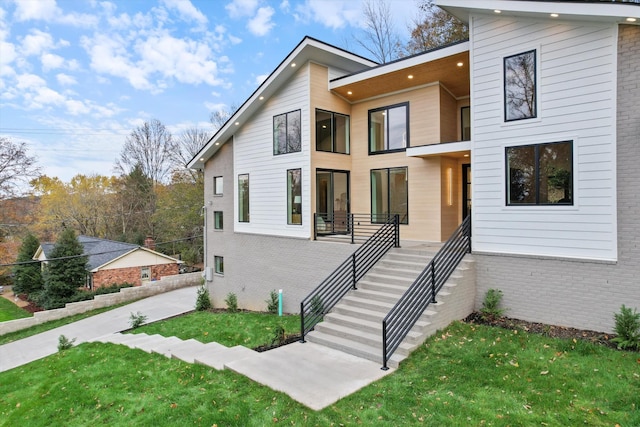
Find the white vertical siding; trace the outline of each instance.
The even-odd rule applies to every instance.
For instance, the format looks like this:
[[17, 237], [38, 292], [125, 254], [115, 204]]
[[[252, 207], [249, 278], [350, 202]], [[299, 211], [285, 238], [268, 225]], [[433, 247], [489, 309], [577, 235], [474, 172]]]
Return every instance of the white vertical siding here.
[[[615, 25], [599, 25], [590, 23], [528, 20], [505, 17], [474, 16], [471, 27], [473, 140], [473, 242], [475, 251], [592, 259], [613, 260], [617, 259], [615, 156], [616, 43], [617, 29]], [[564, 141], [573, 139], [574, 173], [574, 206], [505, 206], [505, 147], [510, 146]], [[502, 58], [532, 49], [537, 50], [538, 118], [504, 123]]]
[[[249, 174], [250, 212], [250, 223], [238, 223], [238, 207], [236, 202], [234, 208], [234, 230], [238, 232], [295, 237], [309, 238], [311, 228], [309, 223], [310, 201], [310, 152], [309, 73], [308, 64], [303, 66], [287, 84], [283, 85], [275, 95], [264, 101], [264, 107], [234, 135], [234, 172], [233, 183], [234, 199], [237, 200], [237, 178], [239, 174]], [[302, 147], [301, 152], [277, 155], [273, 155], [273, 116], [301, 109], [301, 133]], [[287, 169], [302, 168], [302, 197], [303, 225], [287, 225]]]

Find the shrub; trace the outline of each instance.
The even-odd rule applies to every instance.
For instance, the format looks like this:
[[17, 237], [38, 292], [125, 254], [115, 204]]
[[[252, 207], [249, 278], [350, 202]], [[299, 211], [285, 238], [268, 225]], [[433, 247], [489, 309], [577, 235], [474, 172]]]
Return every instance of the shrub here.
[[495, 289], [489, 289], [486, 293], [484, 298], [483, 305], [480, 311], [482, 319], [486, 321], [494, 320], [502, 316], [505, 310], [498, 308], [501, 302], [503, 294], [501, 290]]
[[617, 344], [619, 349], [640, 349], [640, 313], [633, 309], [627, 307], [623, 304], [621, 307], [620, 312], [614, 315], [615, 321], [615, 331], [617, 336], [611, 340]]
[[313, 315], [323, 315], [324, 313], [324, 307], [323, 302], [320, 296], [316, 295], [311, 299], [310, 304], [310, 310]]
[[235, 312], [239, 311], [238, 307], [237, 296], [235, 293], [229, 293], [226, 298], [225, 302], [227, 306], [227, 311], [231, 312]]
[[285, 342], [286, 337], [285, 328], [281, 325], [283, 324], [280, 324], [275, 328], [274, 333], [271, 341], [271, 345], [280, 345]]
[[139, 312], [135, 313], [135, 315], [132, 311], [130, 314], [130, 326], [133, 330], [139, 327], [147, 320], [147, 316]]
[[76, 337], [71, 340], [70, 340], [64, 335], [60, 335], [58, 341], [58, 351], [63, 351], [71, 348], [76, 340]]
[[210, 309], [212, 306], [209, 292], [207, 287], [204, 284], [198, 289], [196, 303], [195, 307], [196, 311], [204, 311]]
[[267, 303], [267, 311], [270, 313], [276, 314], [278, 313], [279, 303], [279, 295], [277, 291], [273, 289], [270, 293], [270, 298], [264, 301]]

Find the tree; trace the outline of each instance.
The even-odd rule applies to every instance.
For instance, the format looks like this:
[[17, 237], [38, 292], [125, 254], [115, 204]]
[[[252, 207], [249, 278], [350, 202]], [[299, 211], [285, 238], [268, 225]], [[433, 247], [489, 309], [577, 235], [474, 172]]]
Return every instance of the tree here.
[[117, 179], [115, 186], [115, 209], [118, 222], [118, 228], [117, 239], [142, 244], [146, 235], [153, 235], [154, 231], [153, 218], [156, 208], [156, 202], [157, 198], [152, 179], [146, 175], [140, 165], [135, 165], [130, 173]]
[[78, 240], [74, 232], [71, 228], [67, 228], [61, 233], [49, 255], [49, 260], [44, 271], [44, 293], [39, 302], [47, 309], [61, 307], [82, 287], [85, 285], [88, 273], [87, 268], [88, 256], [82, 256], [84, 251], [83, 247]]
[[178, 151], [178, 147], [171, 134], [159, 120], [153, 119], [149, 122], [146, 122], [132, 131], [126, 139], [119, 158], [116, 162], [115, 171], [121, 175], [126, 175], [132, 172], [135, 167], [139, 166], [144, 174], [152, 180], [155, 185], [163, 182], [170, 176]]
[[14, 196], [20, 192], [20, 186], [28, 184], [30, 179], [37, 177], [41, 170], [36, 166], [36, 162], [35, 158], [28, 156], [25, 143], [16, 144], [6, 137], [0, 137], [0, 199], [8, 198]]
[[188, 174], [194, 182], [197, 178], [198, 171], [186, 169], [186, 166], [190, 160], [194, 158], [197, 154], [211, 138], [211, 133], [197, 127], [193, 127], [187, 129], [180, 134], [177, 139], [177, 154], [175, 158], [175, 166], [174, 175], [179, 174]]
[[39, 262], [34, 262], [33, 257], [40, 245], [36, 236], [29, 232], [23, 239], [16, 260], [17, 265], [13, 267], [14, 281], [13, 290], [15, 294], [19, 294], [23, 293], [28, 294], [42, 290], [43, 284], [41, 272], [41, 267]]
[[416, 54], [455, 42], [468, 39], [468, 27], [462, 22], [434, 4], [432, 0], [425, 0], [419, 7], [421, 14], [419, 18], [414, 21], [414, 27], [411, 31], [411, 37], [406, 46], [406, 50], [408, 54]]
[[362, 5], [363, 10], [364, 26], [360, 34], [353, 37], [356, 43], [362, 47], [374, 57], [377, 62], [382, 63], [386, 63], [395, 60], [401, 56], [402, 46], [394, 27], [390, 6], [385, 0], [365, 0]]
[[210, 120], [216, 133], [221, 127], [222, 128], [232, 115], [238, 110], [239, 106], [233, 102], [228, 108], [224, 107], [210, 113]]

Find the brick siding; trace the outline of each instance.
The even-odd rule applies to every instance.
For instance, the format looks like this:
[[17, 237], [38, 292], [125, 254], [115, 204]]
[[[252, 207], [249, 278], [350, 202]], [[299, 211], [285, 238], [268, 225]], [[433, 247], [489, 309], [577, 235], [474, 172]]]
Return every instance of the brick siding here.
[[[101, 270], [93, 274], [93, 287], [96, 288], [117, 284], [130, 283], [136, 286], [142, 285], [141, 276], [141, 271], [142, 267], [132, 267], [128, 268]], [[177, 263], [173, 263], [169, 264], [162, 264], [151, 266], [149, 266], [151, 270], [151, 281], [159, 280], [161, 278], [167, 276], [177, 275], [179, 268]]]

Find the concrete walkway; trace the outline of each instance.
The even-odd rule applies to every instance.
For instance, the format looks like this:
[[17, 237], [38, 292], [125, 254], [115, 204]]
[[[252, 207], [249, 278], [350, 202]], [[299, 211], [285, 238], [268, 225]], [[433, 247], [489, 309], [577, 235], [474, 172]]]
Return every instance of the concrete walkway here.
[[[243, 348], [232, 347], [221, 363], [219, 353], [219, 344], [214, 343], [206, 344], [183, 342], [174, 337], [164, 339], [172, 343], [165, 347], [155, 347], [156, 351], [168, 357], [177, 357], [174, 353], [179, 352], [181, 360], [209, 365], [217, 369], [230, 369], [272, 389], [285, 393], [295, 400], [314, 410], [320, 410], [353, 393], [365, 386], [393, 372], [393, 368], [383, 372], [379, 363], [373, 362], [313, 343], [293, 343], [270, 351], [259, 353]], [[58, 338], [63, 335], [70, 339], [76, 338], [76, 345], [85, 342], [99, 341], [116, 343], [128, 339], [117, 333], [130, 327], [129, 320], [130, 314], [139, 312], [147, 316], [147, 323], [178, 315], [194, 309], [198, 286], [184, 288], [147, 298], [107, 312], [24, 339], [0, 346], [0, 372], [15, 368], [57, 352]], [[185, 346], [181, 343], [187, 343], [193, 354], [185, 354]], [[211, 349], [203, 354], [200, 346], [206, 346]]]

